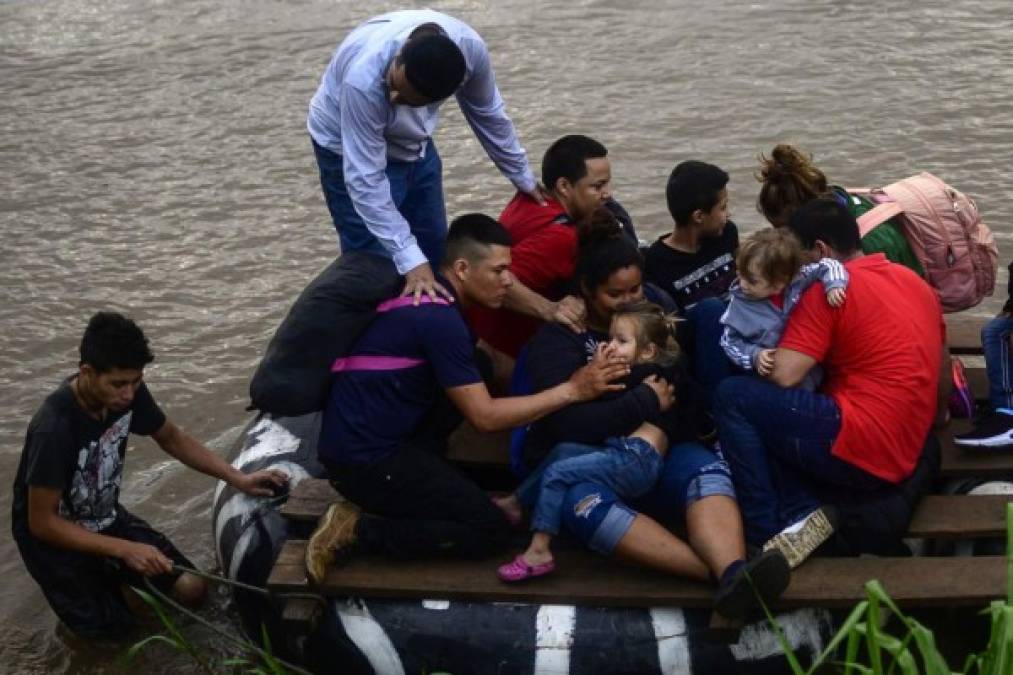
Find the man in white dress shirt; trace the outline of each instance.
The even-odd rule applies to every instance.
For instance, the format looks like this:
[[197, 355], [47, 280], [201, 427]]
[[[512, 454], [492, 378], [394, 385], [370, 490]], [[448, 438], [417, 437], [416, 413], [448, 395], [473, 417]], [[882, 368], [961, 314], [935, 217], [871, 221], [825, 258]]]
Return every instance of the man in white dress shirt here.
[[486, 44], [470, 26], [448, 15], [429, 10], [396, 11], [370, 19], [353, 30], [335, 51], [310, 104], [307, 126], [313, 142], [325, 198], [340, 239], [342, 252], [359, 251], [390, 258], [397, 273], [406, 277], [404, 295], [451, 295], [434, 280], [433, 270], [441, 261], [447, 225], [443, 194], [440, 158], [431, 138], [437, 124], [440, 104], [453, 93], [469, 125], [493, 162], [516, 188], [542, 201], [542, 196], [495, 83]]

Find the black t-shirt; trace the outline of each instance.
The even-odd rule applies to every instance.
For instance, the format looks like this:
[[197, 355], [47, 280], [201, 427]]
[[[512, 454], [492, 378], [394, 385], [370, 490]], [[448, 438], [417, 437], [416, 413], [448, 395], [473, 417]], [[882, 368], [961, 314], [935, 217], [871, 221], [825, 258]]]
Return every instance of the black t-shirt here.
[[15, 538], [30, 536], [27, 519], [28, 485], [63, 490], [59, 509], [62, 516], [94, 532], [100, 531], [112, 524], [116, 517], [125, 450], [129, 433], [149, 435], [159, 430], [165, 422], [165, 416], [153, 399], [145, 384], [141, 383], [130, 407], [123, 411], [109, 413], [104, 421], [99, 421], [89, 416], [77, 403], [68, 378], [56, 391], [50, 394], [30, 422], [13, 489], [12, 512], [12, 530]]
[[662, 241], [667, 235], [660, 238], [648, 248], [645, 258], [644, 279], [666, 291], [683, 312], [704, 298], [717, 297], [727, 301], [729, 287], [736, 277], [735, 254], [739, 246], [738, 230], [733, 222], [728, 220], [720, 236], [700, 240], [700, 250], [694, 254], [675, 250]]

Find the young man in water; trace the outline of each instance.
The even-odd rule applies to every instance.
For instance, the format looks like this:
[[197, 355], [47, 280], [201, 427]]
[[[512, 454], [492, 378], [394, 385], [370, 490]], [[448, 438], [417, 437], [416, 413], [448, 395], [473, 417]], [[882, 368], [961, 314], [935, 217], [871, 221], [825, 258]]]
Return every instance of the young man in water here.
[[133, 321], [117, 313], [101, 312], [91, 317], [81, 342], [78, 372], [66, 379], [44, 402], [30, 423], [13, 490], [12, 509], [12, 533], [27, 568], [57, 615], [72, 631], [84, 637], [121, 638], [135, 625], [124, 594], [128, 585], [143, 586], [144, 576], [162, 591], [189, 605], [200, 603], [207, 589], [203, 580], [176, 567], [195, 567], [169, 540], [143, 520], [129, 513], [118, 501], [128, 434], [150, 435], [164, 451], [193, 469], [227, 482], [251, 496], [268, 496], [288, 482], [285, 474], [272, 469], [243, 475], [169, 420], [155, 402], [143, 381], [144, 367], [154, 359], [145, 336]]
[[[310, 104], [307, 124], [317, 159], [324, 195], [340, 240], [342, 252], [365, 251], [391, 259], [397, 274], [406, 276], [405, 295], [451, 295], [434, 279], [433, 270], [441, 261], [447, 227], [442, 186], [441, 161], [432, 139], [437, 123], [439, 106], [454, 94], [464, 116], [494, 164], [520, 190], [541, 201], [540, 192], [496, 85], [486, 44], [474, 29], [456, 18], [430, 10], [404, 10], [373, 17], [353, 30], [337, 49]], [[372, 289], [364, 283], [362, 291], [367, 295]]]
[[348, 355], [335, 364], [336, 373], [323, 417], [318, 452], [334, 486], [349, 502], [336, 502], [325, 513], [307, 546], [306, 563], [310, 577], [319, 584], [336, 553], [355, 544], [365, 550], [404, 559], [436, 554], [476, 557], [487, 556], [507, 544], [508, 521], [486, 492], [443, 459], [446, 438], [463, 416], [479, 431], [496, 431], [526, 424], [568, 405], [622, 387], [608, 383], [628, 373], [627, 364], [601, 357], [575, 372], [567, 381], [530, 396], [492, 399], [474, 362], [475, 340], [461, 312], [473, 306], [500, 307], [512, 282], [510, 235], [498, 222], [480, 213], [456, 218], [447, 237], [447, 253], [437, 279], [453, 296], [454, 302], [397, 303], [382, 308]]

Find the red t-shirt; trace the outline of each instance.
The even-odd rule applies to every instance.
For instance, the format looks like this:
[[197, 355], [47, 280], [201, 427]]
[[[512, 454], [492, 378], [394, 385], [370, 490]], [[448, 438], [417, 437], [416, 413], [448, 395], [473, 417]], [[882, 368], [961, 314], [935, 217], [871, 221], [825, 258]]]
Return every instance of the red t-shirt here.
[[[549, 197], [545, 206], [540, 205], [525, 193], [518, 193], [505, 208], [499, 219], [510, 234], [513, 241], [511, 252], [511, 271], [515, 278], [536, 293], [550, 300], [558, 300], [564, 295], [565, 285], [574, 274], [577, 243], [576, 228], [571, 223], [562, 205]], [[495, 310], [476, 306], [468, 312], [468, 320], [479, 337], [500, 351], [514, 357], [542, 323], [538, 319], [503, 309]]]
[[850, 277], [845, 304], [836, 310], [827, 304], [822, 284], [814, 284], [806, 291], [791, 314], [779, 347], [806, 354], [824, 365], [825, 375], [822, 392], [833, 397], [842, 411], [841, 430], [831, 450], [833, 455], [885, 480], [896, 483], [912, 474], [936, 413], [937, 389], [945, 330], [938, 298], [926, 282], [904, 266], [889, 263], [881, 253], [844, 263]]

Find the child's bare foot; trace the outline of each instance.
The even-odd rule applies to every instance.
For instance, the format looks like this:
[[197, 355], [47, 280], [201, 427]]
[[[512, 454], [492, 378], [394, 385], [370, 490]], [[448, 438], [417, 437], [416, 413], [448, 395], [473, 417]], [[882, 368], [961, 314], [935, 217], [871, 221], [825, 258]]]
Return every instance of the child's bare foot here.
[[519, 556], [529, 565], [534, 566], [543, 565], [552, 562], [554, 558], [550, 550], [538, 551], [533, 551], [529, 549]]
[[523, 510], [519, 501], [515, 495], [511, 494], [504, 497], [493, 497], [492, 500], [495, 505], [503, 511], [510, 525], [515, 527], [521, 524], [523, 517]]

